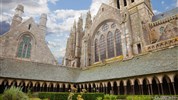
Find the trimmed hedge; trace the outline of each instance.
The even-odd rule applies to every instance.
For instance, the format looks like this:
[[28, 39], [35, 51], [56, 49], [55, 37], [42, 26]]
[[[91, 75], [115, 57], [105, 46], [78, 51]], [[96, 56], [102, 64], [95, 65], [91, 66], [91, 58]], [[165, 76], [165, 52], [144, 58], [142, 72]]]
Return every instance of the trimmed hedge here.
[[[49, 98], [51, 100], [67, 100], [69, 95], [69, 93], [63, 93], [57, 92], [59, 93], [53, 92], [55, 93], [51, 92], [40, 92], [38, 95], [39, 98], [42, 99]], [[82, 96], [84, 100], [96, 100], [97, 97], [102, 97], [103, 98], [104, 97], [104, 93], [84, 93]], [[75, 93], [73, 97], [73, 100], [77, 100], [77, 96], [81, 94], [79, 93]]]

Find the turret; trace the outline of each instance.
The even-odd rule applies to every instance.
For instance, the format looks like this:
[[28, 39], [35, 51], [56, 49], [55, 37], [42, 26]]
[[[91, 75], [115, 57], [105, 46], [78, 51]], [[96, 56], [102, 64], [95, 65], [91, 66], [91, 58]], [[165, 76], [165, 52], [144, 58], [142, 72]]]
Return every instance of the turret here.
[[47, 19], [47, 14], [43, 14], [45, 13], [41, 14], [39, 25], [39, 28], [45, 31], [46, 31], [46, 27]]
[[91, 15], [90, 10], [87, 14], [86, 20], [85, 29], [86, 30], [90, 29], [90, 28], [92, 24]]
[[12, 20], [11, 27], [12, 28], [16, 27], [18, 25], [22, 22], [22, 15], [24, 12], [24, 6], [20, 5], [19, 4], [15, 10], [15, 13]]

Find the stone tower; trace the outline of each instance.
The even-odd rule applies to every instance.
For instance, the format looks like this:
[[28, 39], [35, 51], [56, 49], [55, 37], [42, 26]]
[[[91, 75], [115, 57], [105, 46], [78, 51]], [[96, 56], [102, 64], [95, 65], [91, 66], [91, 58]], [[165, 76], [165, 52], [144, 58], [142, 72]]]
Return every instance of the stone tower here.
[[15, 13], [13, 17], [12, 22], [10, 27], [11, 29], [15, 27], [21, 23], [22, 21], [22, 15], [24, 12], [24, 6], [22, 5], [18, 5], [16, 9], [15, 8]]
[[110, 0], [110, 5], [120, 10], [120, 11], [122, 18], [122, 27], [127, 26], [127, 29], [123, 29], [125, 30], [125, 40], [128, 40], [128, 44], [129, 44], [127, 49], [131, 48], [130, 49], [128, 53], [125, 53], [130, 56], [131, 56], [133, 52], [133, 54], [138, 54], [145, 51], [145, 49], [143, 48], [146, 44], [145, 37], [144, 37], [146, 34], [143, 29], [143, 25], [141, 24], [147, 24], [147, 22], [151, 22], [153, 14], [152, 8], [150, 0]]
[[91, 39], [90, 34], [90, 30], [92, 23], [91, 15], [90, 10], [87, 14], [86, 18], [85, 29], [85, 33], [82, 39], [82, 45], [81, 56], [81, 60], [80, 58], [81, 65], [79, 66], [84, 67], [92, 65], [91, 64], [91, 59], [90, 61], [91, 57], [91, 53], [90, 42], [90, 37]]
[[[39, 25], [39, 27], [43, 32], [44, 33], [46, 32], [46, 28], [47, 18], [47, 14], [41, 14]], [[44, 35], [43, 33], [44, 37], [45, 37], [45, 33]]]

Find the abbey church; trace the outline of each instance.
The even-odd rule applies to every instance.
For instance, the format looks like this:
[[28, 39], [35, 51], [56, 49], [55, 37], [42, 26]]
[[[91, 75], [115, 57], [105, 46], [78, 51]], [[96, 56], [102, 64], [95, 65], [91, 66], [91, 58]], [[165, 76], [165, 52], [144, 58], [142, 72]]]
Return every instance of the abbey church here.
[[69, 92], [72, 84], [76, 87], [78, 92], [85, 88], [89, 92], [100, 92], [108, 94], [149, 95], [159, 95], [178, 94], [178, 8], [175, 8], [169, 11], [156, 15], [153, 12], [150, 0], [111, 0], [108, 4], [102, 4], [99, 9], [98, 13], [92, 18], [89, 10], [86, 19], [80, 17], [78, 21], [74, 21], [67, 43], [65, 56], [63, 60], [63, 65], [58, 65], [54, 57], [46, 44], [45, 39], [47, 16], [46, 14], [41, 14], [39, 23], [35, 23], [34, 19], [30, 18], [24, 21], [22, 15], [24, 11], [24, 7], [22, 5], [18, 5], [15, 13], [12, 19], [10, 30], [4, 34], [0, 36], [0, 93], [2, 93], [5, 88], [12, 86], [23, 87], [23, 91], [26, 92], [29, 87], [34, 92]]

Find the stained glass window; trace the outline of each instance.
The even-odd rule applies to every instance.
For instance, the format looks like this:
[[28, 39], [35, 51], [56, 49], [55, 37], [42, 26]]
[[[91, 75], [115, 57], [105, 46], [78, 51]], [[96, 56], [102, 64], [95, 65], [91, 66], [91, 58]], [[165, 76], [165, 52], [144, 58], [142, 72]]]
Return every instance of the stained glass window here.
[[22, 58], [30, 58], [31, 54], [31, 45], [32, 47], [31, 42], [31, 37], [28, 35], [24, 35], [22, 38], [20, 43], [18, 49], [17, 57]]
[[104, 31], [108, 30], [109, 26], [108, 24], [104, 24], [102, 28], [103, 32]]
[[118, 29], [115, 31], [115, 35], [116, 45], [116, 54], [117, 56], [122, 55], [122, 51], [121, 42], [121, 33]]
[[107, 36], [107, 42], [108, 54], [108, 58], [110, 58], [114, 57], [114, 42], [113, 33], [111, 32], [109, 32]]
[[99, 43], [100, 52], [100, 56], [101, 60], [107, 59], [106, 58], [106, 46], [105, 39], [104, 35], [101, 35]]
[[95, 62], [98, 62], [99, 61], [99, 57], [98, 48], [99, 50], [98, 45], [98, 40], [96, 38], [95, 43]]

